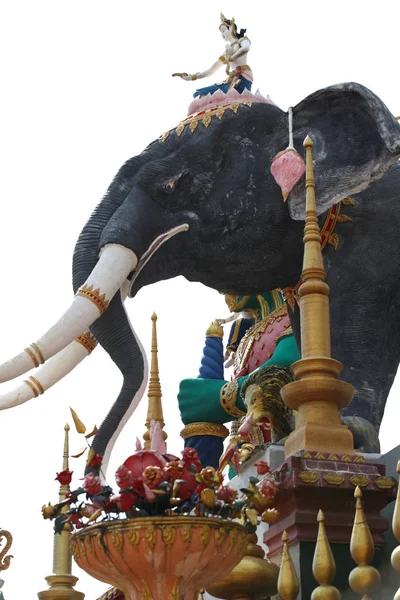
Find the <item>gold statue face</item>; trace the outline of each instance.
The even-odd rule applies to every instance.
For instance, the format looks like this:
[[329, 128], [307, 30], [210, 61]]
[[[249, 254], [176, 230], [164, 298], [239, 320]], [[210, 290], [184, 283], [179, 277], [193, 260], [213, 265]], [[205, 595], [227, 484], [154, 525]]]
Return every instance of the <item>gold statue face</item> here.
[[262, 418], [270, 422], [271, 426], [273, 426], [272, 419], [272, 415], [270, 411], [266, 410], [265, 403], [265, 399], [264, 394], [262, 389], [259, 385], [253, 384], [248, 386], [245, 393], [244, 402], [247, 407], [247, 414], [253, 413], [253, 423], [256, 424]]
[[249, 299], [251, 297], [249, 296], [242, 296], [236, 295], [224, 294], [225, 300], [226, 303], [231, 313], [232, 312], [237, 312], [241, 310], [245, 305]]

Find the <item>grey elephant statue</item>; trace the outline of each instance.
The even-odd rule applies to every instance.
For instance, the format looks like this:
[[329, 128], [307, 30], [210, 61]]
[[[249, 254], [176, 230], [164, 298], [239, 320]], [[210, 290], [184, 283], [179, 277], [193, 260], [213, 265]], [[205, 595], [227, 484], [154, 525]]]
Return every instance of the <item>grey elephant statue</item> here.
[[[21, 353], [0, 367], [0, 381], [8, 381], [39, 365], [39, 371], [0, 399], [0, 409], [9, 408], [42, 393], [90, 352], [95, 338], [105, 349], [124, 375], [121, 391], [93, 442], [93, 452], [107, 456], [120, 430], [136, 406], [145, 383], [145, 358], [123, 308], [126, 295], [134, 297], [143, 286], [180, 275], [229, 294], [261, 294], [264, 290], [294, 286], [300, 278], [303, 257], [304, 177], [297, 183], [285, 204], [269, 169], [274, 156], [287, 145], [288, 133], [287, 114], [275, 105], [259, 101], [218, 107], [185, 121], [122, 166], [84, 228], [76, 244], [73, 261], [73, 285], [75, 296], [69, 309], [51, 329]], [[328, 282], [331, 289], [332, 355], [345, 364], [343, 378], [355, 385], [355, 397], [343, 413], [364, 418], [378, 430], [400, 355], [400, 261], [400, 207], [398, 200], [400, 185], [400, 126], [381, 100], [366, 88], [353, 82], [318, 90], [293, 108], [295, 146], [302, 153], [302, 143], [307, 134], [313, 139], [318, 211], [322, 224], [326, 211], [343, 199], [352, 196], [351, 221], [343, 228], [338, 249], [328, 246], [324, 254]], [[299, 337], [298, 310], [292, 316], [294, 333]]]

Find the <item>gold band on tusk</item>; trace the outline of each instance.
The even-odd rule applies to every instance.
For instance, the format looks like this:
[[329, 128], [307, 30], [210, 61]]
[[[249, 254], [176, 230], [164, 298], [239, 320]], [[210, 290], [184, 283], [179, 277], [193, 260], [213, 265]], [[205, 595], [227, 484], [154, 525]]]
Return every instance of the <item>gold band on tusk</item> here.
[[34, 343], [32, 343], [29, 347], [25, 348], [25, 352], [27, 352], [33, 362], [35, 367], [37, 367], [40, 365], [45, 363], [45, 361], [42, 353], [39, 347]]
[[24, 380], [24, 383], [28, 385], [32, 391], [34, 395], [35, 398], [39, 396], [40, 395], [44, 394], [45, 391], [41, 383], [35, 377], [31, 376], [30, 375], [29, 380]]
[[85, 284], [78, 289], [76, 296], [81, 296], [86, 298], [96, 305], [102, 315], [108, 307], [109, 303], [106, 299], [105, 294], [100, 295], [100, 288], [93, 290], [93, 285], [88, 286]]
[[97, 344], [97, 340], [95, 338], [90, 332], [85, 332], [87, 333], [82, 334], [75, 339], [75, 341], [81, 344], [87, 350], [89, 355], [91, 354], [91, 353], [95, 348]]

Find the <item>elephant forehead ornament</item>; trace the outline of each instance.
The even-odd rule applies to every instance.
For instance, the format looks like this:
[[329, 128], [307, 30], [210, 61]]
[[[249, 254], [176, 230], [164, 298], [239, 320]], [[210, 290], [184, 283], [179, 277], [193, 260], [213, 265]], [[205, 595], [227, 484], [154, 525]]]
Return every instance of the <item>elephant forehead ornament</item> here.
[[[146, 359], [125, 312], [124, 302], [128, 294], [134, 296], [143, 286], [180, 275], [234, 295], [259, 294], [266, 290], [296, 285], [300, 275], [303, 250], [304, 188], [302, 179], [294, 186], [286, 203], [282, 203], [279, 188], [267, 168], [287, 140], [287, 115], [270, 101], [236, 88], [195, 100], [198, 109], [167, 136], [150, 144], [141, 154], [125, 162], [79, 236], [73, 257], [73, 302], [58, 322], [36, 341], [0, 367], [0, 382], [8, 381], [39, 367], [37, 373], [0, 397], [0, 410], [16, 406], [46, 391], [87, 356], [98, 341], [124, 375], [122, 389], [92, 443], [93, 452], [104, 456], [103, 466], [117, 436], [139, 402], [146, 385], [147, 369]], [[354, 228], [349, 226], [343, 243], [334, 255], [327, 253], [327, 275], [331, 288], [332, 354], [350, 369], [343, 377], [357, 388], [354, 401], [347, 409], [369, 420], [377, 429], [400, 356], [400, 336], [398, 318], [400, 267], [394, 257], [400, 254], [398, 197], [400, 185], [400, 126], [377, 96], [359, 84], [347, 83], [317, 91], [293, 108], [294, 125], [293, 138], [297, 148], [308, 133], [313, 139], [319, 216], [347, 196], [358, 194], [353, 216]], [[249, 41], [231, 39], [241, 47], [230, 54], [231, 62], [245, 67]], [[371, 241], [378, 230], [383, 250]], [[299, 325], [293, 320], [293, 330], [299, 337]]]
[[291, 106], [288, 111], [289, 119], [289, 144], [286, 150], [278, 153], [273, 160], [271, 166], [271, 172], [275, 180], [280, 187], [282, 191], [283, 200], [286, 201], [289, 194], [300, 178], [304, 175], [306, 168], [304, 160], [295, 149], [293, 143], [293, 110]]

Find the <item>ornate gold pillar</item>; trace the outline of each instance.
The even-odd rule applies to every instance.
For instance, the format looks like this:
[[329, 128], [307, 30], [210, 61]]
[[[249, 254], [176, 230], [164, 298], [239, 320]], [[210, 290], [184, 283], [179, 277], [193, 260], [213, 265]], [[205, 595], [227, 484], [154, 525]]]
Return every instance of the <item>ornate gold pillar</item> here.
[[150, 377], [148, 391], [148, 408], [145, 426], [146, 426], [146, 430], [143, 436], [145, 449], [150, 449], [151, 444], [150, 433], [150, 429], [151, 421], [153, 420], [160, 423], [162, 431], [163, 439], [167, 440], [167, 433], [163, 429], [165, 425], [161, 401], [162, 395], [159, 375], [158, 356], [157, 328], [156, 324], [158, 316], [154, 312], [151, 318], [152, 322], [152, 335], [151, 358]]
[[349, 383], [339, 380], [338, 376], [343, 367], [341, 363], [331, 357], [329, 306], [329, 288], [325, 281], [326, 275], [323, 264], [320, 234], [316, 210], [312, 156], [312, 140], [307, 136], [304, 143], [306, 154], [306, 221], [304, 233], [304, 250], [303, 269], [301, 277], [303, 282], [299, 289], [299, 298], [301, 326], [301, 359], [291, 366], [297, 380], [283, 387], [280, 393], [288, 406], [298, 411], [295, 430], [289, 435], [285, 447], [286, 458], [302, 450], [313, 450], [324, 452], [354, 453], [353, 438], [351, 432], [341, 425], [341, 417], [339, 409], [345, 406], [351, 401], [354, 391]]
[[[71, 531], [64, 529], [61, 534], [56, 533], [54, 536], [53, 557], [53, 574], [45, 578], [50, 588], [47, 590], [39, 592], [38, 596], [40, 600], [83, 600], [86, 595], [73, 589], [79, 579], [72, 575], [72, 558], [69, 547], [71, 535]], [[68, 433], [70, 428], [67, 423], [64, 428], [65, 434], [64, 441], [63, 464], [63, 470], [69, 469], [69, 448]], [[69, 484], [60, 486], [59, 495], [59, 502], [64, 501], [69, 490]], [[68, 507], [64, 508], [67, 512]]]

